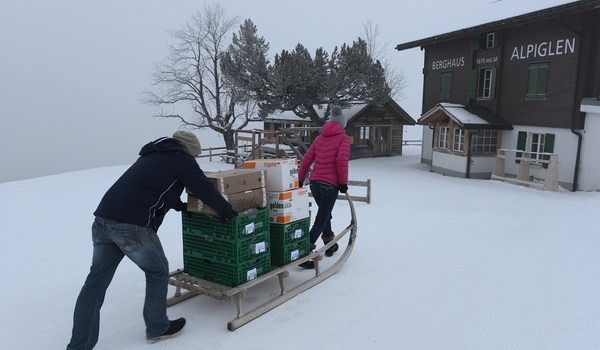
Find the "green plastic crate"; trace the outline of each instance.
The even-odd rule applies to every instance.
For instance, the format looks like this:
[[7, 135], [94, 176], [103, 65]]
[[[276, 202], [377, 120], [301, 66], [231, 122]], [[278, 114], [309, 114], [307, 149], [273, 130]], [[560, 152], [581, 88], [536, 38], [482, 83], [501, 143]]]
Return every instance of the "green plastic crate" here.
[[182, 212], [182, 223], [183, 231], [190, 231], [221, 239], [237, 240], [242, 239], [252, 234], [265, 232], [269, 230], [269, 212], [268, 208], [262, 208], [246, 214], [241, 214], [223, 223], [219, 217], [196, 212]]
[[251, 235], [248, 237], [234, 241], [215, 238], [207, 235], [198, 234], [194, 231], [183, 231], [183, 253], [200, 258], [231, 264], [237, 264], [241, 262], [251, 260], [261, 255], [270, 254], [269, 232], [265, 232]]
[[310, 252], [310, 238], [307, 234], [305, 237], [298, 240], [282, 247], [272, 245], [271, 250], [271, 261], [273, 265], [278, 266], [283, 266], [288, 264], [300, 258], [307, 256]]
[[271, 244], [274, 246], [283, 247], [297, 241], [303, 239], [309, 235], [310, 218], [305, 218], [288, 223], [284, 224], [270, 223], [270, 230]]
[[191, 276], [231, 287], [235, 287], [250, 281], [271, 271], [271, 259], [269, 254], [263, 255], [255, 259], [237, 264], [228, 264], [184, 254], [184, 272]]

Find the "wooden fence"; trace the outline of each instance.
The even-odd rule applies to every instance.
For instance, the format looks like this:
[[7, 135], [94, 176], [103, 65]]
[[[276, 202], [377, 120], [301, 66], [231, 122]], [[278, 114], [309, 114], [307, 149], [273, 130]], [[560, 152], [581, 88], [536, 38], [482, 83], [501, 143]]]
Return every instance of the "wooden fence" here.
[[402, 140], [402, 143], [404, 146], [413, 145], [421, 146], [422, 144], [422, 140]]
[[[496, 163], [490, 179], [496, 180], [513, 182], [518, 185], [529, 187], [530, 186], [540, 186], [543, 190], [558, 191], [558, 159], [556, 154], [546, 153], [540, 153], [540, 155], [547, 159], [543, 159], [531, 158], [531, 153], [526, 151], [516, 150], [499, 149], [496, 158]], [[534, 181], [529, 174], [529, 168], [531, 163], [548, 164], [544, 182]], [[519, 166], [516, 178], [505, 176], [505, 161], [506, 159], [519, 161]], [[508, 152], [512, 155], [507, 155]]]

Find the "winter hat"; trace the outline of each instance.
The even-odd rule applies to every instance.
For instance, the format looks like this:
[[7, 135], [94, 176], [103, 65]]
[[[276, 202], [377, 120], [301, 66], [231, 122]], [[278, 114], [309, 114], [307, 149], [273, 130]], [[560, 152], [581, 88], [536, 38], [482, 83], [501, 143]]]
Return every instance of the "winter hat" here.
[[191, 155], [195, 157], [201, 154], [201, 146], [199, 141], [195, 134], [190, 132], [181, 130], [174, 133], [172, 138], [178, 141], [181, 146]]
[[329, 118], [330, 121], [334, 121], [339, 123], [344, 129], [346, 126], [346, 117], [343, 112], [340, 106], [334, 106], [331, 110], [331, 114]]

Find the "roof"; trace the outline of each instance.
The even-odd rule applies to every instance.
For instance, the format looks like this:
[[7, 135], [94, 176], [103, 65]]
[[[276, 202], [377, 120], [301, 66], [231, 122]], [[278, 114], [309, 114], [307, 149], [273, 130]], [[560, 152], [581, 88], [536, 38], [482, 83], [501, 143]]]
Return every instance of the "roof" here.
[[464, 129], [483, 129], [506, 130], [513, 130], [512, 125], [493, 113], [484, 106], [466, 106], [458, 104], [445, 103], [441, 103], [422, 115], [418, 122], [421, 125], [425, 125], [448, 118], [453, 120]]
[[[285, 112], [274, 113], [266, 117], [264, 121], [277, 121], [294, 122], [308, 124], [312, 124], [311, 120], [297, 116], [293, 111], [283, 111]], [[392, 110], [404, 121], [409, 125], [415, 125], [416, 121], [407, 113], [393, 100], [390, 99], [383, 104], [386, 105]], [[358, 104], [343, 110], [347, 118], [347, 122], [350, 122], [371, 106], [371, 104]], [[324, 118], [324, 109], [320, 108], [316, 110], [320, 118]]]
[[[400, 51], [416, 47], [421, 47], [437, 43], [490, 31], [511, 27], [546, 19], [552, 18], [563, 14], [570, 13], [592, 9], [600, 6], [600, 0], [588, 0], [572, 1], [568, 2], [564, 0], [544, 0], [543, 6], [548, 6], [548, 2], [560, 5], [541, 9], [526, 13], [521, 13], [515, 16], [509, 17], [497, 17], [508, 14], [513, 14], [529, 5], [529, 9], [540, 7], [541, 3], [537, 3], [529, 1], [525, 2], [512, 2], [508, 0], [497, 0], [487, 4], [487, 8], [477, 8], [479, 16], [474, 13], [469, 17], [476, 18], [481, 18], [481, 13], [492, 13], [487, 19], [492, 21], [467, 27], [463, 29], [456, 30], [400, 44], [395, 47], [397, 51]], [[469, 23], [454, 19], [451, 25], [455, 26], [461, 23]]]

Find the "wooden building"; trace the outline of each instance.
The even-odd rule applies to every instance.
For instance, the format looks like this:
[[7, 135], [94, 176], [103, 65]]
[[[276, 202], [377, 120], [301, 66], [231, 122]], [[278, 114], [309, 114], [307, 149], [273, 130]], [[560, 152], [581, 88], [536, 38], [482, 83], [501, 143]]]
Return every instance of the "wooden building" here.
[[[415, 125], [416, 121], [392, 99], [380, 106], [369, 104], [356, 105], [343, 111], [347, 118], [346, 134], [350, 136], [351, 144], [351, 150], [350, 159], [366, 158], [384, 156], [393, 156], [402, 155], [403, 133], [405, 125]], [[300, 118], [290, 111], [269, 115], [264, 121], [264, 130], [275, 131], [287, 128], [314, 127], [318, 126], [309, 120]], [[303, 141], [310, 144], [320, 132], [309, 129], [301, 135]]]
[[[422, 114], [418, 122], [423, 128], [422, 162], [432, 165], [432, 171], [452, 176], [472, 178], [491, 178], [498, 149], [525, 151], [533, 158], [529, 171], [533, 179], [543, 180], [547, 174], [544, 165], [535, 161], [551, 154], [558, 155], [558, 180], [560, 185], [569, 190], [600, 190], [600, 158], [596, 157], [600, 136], [599, 108], [600, 88], [600, 0], [567, 1], [561, 5], [487, 23], [397, 45], [399, 51], [419, 47], [424, 51], [425, 58]], [[506, 161], [506, 173], [511, 176], [517, 176], [519, 163]], [[488, 4], [490, 11], [515, 4], [499, 3]]]

